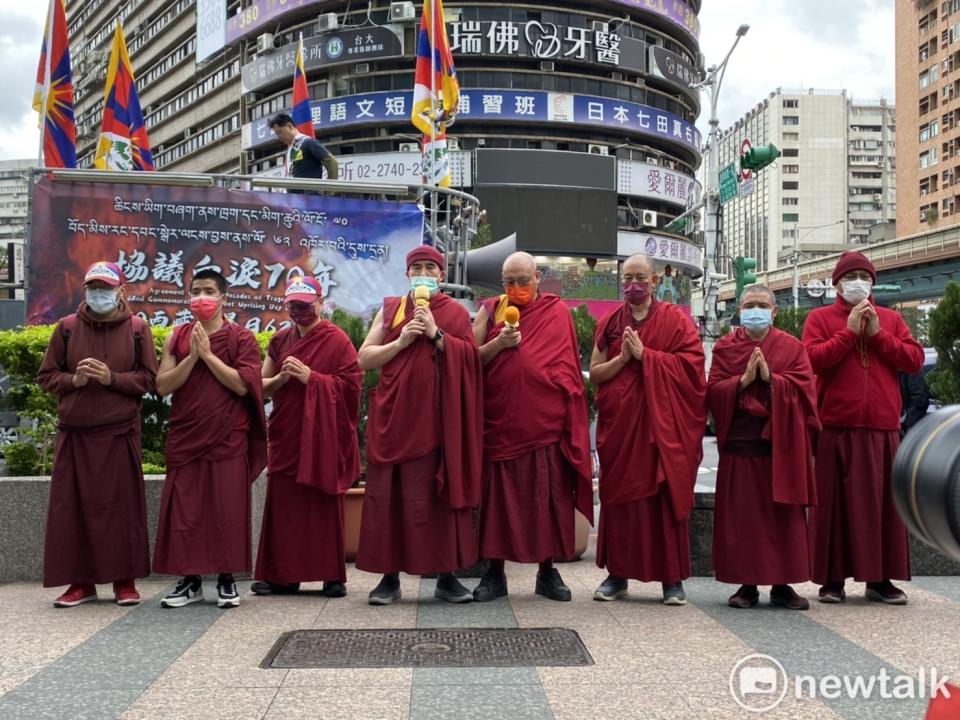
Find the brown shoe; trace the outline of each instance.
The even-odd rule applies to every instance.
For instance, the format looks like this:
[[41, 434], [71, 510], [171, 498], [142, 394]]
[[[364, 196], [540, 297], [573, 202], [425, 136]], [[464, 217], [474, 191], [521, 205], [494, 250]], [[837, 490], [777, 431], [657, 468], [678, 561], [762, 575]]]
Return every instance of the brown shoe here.
[[742, 585], [735, 594], [728, 599], [728, 605], [733, 608], [742, 609], [747, 609], [756, 606], [759, 600], [759, 593], [756, 586]]
[[788, 585], [773, 586], [770, 595], [770, 601], [772, 605], [794, 610], [808, 610], [810, 606], [808, 600], [800, 596]]
[[880, 602], [893, 605], [903, 605], [907, 604], [907, 597], [905, 593], [894, 585], [888, 579], [878, 583], [867, 583], [866, 592], [866, 599], [875, 602]]
[[820, 588], [818, 595], [819, 601], [823, 603], [834, 604], [842, 603], [845, 599], [845, 592], [843, 589], [843, 583], [828, 583]]

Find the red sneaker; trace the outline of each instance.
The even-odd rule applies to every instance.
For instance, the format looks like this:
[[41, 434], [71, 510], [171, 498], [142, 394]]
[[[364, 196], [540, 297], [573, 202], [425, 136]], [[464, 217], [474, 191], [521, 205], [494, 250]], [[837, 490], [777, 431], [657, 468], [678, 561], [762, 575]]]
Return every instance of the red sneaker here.
[[95, 585], [91, 584], [75, 584], [70, 585], [67, 591], [55, 600], [53, 604], [58, 608], [62, 608], [73, 607], [88, 602], [97, 601], [97, 593]]
[[133, 579], [115, 581], [113, 585], [115, 600], [118, 605], [123, 606], [138, 605], [141, 601], [141, 597], [136, 588]]

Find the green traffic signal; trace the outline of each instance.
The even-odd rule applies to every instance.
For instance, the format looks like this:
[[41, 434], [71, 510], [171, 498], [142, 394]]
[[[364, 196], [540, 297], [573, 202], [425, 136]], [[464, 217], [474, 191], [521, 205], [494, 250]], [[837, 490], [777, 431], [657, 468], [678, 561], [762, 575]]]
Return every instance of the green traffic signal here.
[[738, 256], [735, 260], [734, 265], [734, 275], [736, 282], [736, 297], [735, 302], [737, 307], [739, 307], [739, 302], [743, 289], [757, 281], [757, 276], [754, 271], [757, 266], [757, 260], [754, 258]]
[[781, 154], [778, 148], [774, 144], [749, 149], [740, 159], [740, 166], [742, 170], [759, 170], [773, 163]]

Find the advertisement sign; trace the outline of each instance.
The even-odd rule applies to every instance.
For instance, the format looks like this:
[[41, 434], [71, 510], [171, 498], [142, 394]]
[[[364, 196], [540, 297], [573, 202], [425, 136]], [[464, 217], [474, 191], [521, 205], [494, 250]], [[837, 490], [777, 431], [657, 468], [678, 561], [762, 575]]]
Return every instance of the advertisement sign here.
[[671, 238], [637, 232], [620, 230], [617, 235], [617, 255], [624, 258], [636, 253], [645, 253], [658, 263], [666, 263], [692, 270], [698, 273], [702, 271], [702, 249], [694, 245]]
[[617, 190], [619, 194], [647, 198], [688, 208], [700, 201], [700, 185], [694, 178], [661, 166], [635, 161], [617, 159]]
[[698, 39], [700, 34], [700, 22], [695, 11], [683, 0], [609, 0], [614, 3], [635, 10], [645, 10], [657, 14], [673, 23], [694, 39]]
[[225, 0], [196, 0], [196, 50], [195, 59], [198, 64], [224, 47], [225, 43], [226, 21], [226, 7]]
[[326, 0], [252, 0], [246, 7], [238, 8], [236, 13], [228, 18], [226, 24], [226, 43], [230, 44], [244, 37], [257, 33], [273, 24], [281, 17], [300, 9], [322, 4]]
[[200, 268], [217, 268], [228, 280], [228, 316], [253, 331], [276, 329], [289, 322], [282, 306], [286, 279], [297, 273], [314, 276], [323, 289], [326, 307], [365, 316], [380, 307], [384, 295], [399, 295], [409, 290], [405, 272], [405, 254], [422, 242], [422, 210], [415, 205], [304, 195], [189, 187], [59, 183], [44, 178], [35, 186], [26, 317], [29, 324], [47, 323], [75, 311], [82, 295], [82, 279], [87, 266], [99, 260], [117, 261], [128, 280], [127, 294], [132, 310], [157, 327], [191, 321], [187, 300], [191, 273]]
[[[418, 152], [395, 152], [391, 153], [380, 153], [341, 155], [337, 157], [339, 169], [338, 180], [344, 182], [411, 185], [420, 185], [422, 181], [422, 155]], [[453, 187], [472, 186], [472, 153], [468, 151], [453, 151], [448, 153], [448, 160], [451, 170]], [[281, 165], [255, 174], [260, 177], [286, 177], [285, 167]]]
[[650, 74], [673, 82], [688, 88], [699, 80], [697, 69], [682, 57], [659, 46], [649, 46], [649, 64]]
[[[304, 65], [309, 77], [310, 71], [341, 64], [362, 62], [403, 56], [402, 38], [390, 27], [376, 26], [338, 31], [304, 39]], [[296, 59], [297, 43], [291, 43], [271, 53], [256, 56], [253, 61], [243, 66], [241, 70], [241, 87], [243, 92], [253, 91], [281, 80], [288, 81], [292, 78]]]

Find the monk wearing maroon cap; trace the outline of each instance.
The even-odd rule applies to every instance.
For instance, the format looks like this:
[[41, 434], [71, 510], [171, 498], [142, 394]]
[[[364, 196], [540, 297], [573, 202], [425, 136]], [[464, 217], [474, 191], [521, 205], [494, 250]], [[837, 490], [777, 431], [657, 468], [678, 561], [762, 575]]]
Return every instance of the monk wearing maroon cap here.
[[217, 603], [220, 608], [237, 607], [239, 600], [233, 573], [251, 571], [251, 485], [266, 465], [266, 441], [259, 342], [250, 331], [223, 318], [227, 281], [216, 269], [197, 271], [191, 279], [189, 308], [196, 321], [176, 327], [165, 343], [156, 388], [161, 395], [173, 394], [166, 451], [166, 475], [160, 509], [153, 571], [183, 577], [174, 589], [160, 601], [163, 608], [177, 608], [203, 600], [201, 575], [217, 574]]
[[483, 602], [508, 594], [504, 560], [540, 564], [534, 592], [552, 600], [569, 601], [572, 594], [553, 565], [554, 558], [570, 559], [574, 554], [576, 508], [593, 523], [592, 464], [590, 452], [587, 408], [577, 337], [570, 312], [558, 296], [539, 292], [540, 275], [533, 257], [520, 251], [506, 258], [501, 274], [505, 294], [485, 302], [476, 316], [474, 330], [484, 367], [485, 385], [483, 496], [481, 504], [480, 555], [490, 561], [490, 568], [474, 591], [474, 599]]
[[875, 305], [871, 291], [876, 282], [876, 269], [867, 257], [857, 252], [842, 253], [831, 278], [838, 294], [833, 305], [812, 311], [806, 321], [802, 338], [817, 380], [819, 418], [823, 426], [816, 445], [817, 506], [809, 512], [812, 579], [822, 586], [818, 595], [821, 602], [838, 603], [845, 599], [844, 582], [847, 577], [867, 584], [866, 599], [891, 604], [906, 604], [906, 594], [891, 583], [892, 579], [910, 580], [908, 533], [896, 510], [891, 487], [891, 469], [899, 441], [901, 402], [898, 373], [914, 374], [923, 367], [924, 349], [915, 341], [899, 313]]
[[815, 379], [801, 341], [772, 326], [778, 310], [774, 294], [763, 285], [754, 285], [743, 290], [739, 312], [742, 325], [719, 340], [714, 347], [708, 385], [708, 402], [716, 427], [719, 458], [714, 516], [713, 561], [717, 581], [741, 585], [728, 602], [731, 607], [744, 609], [758, 605], [760, 585], [771, 585], [770, 601], [773, 605], [799, 610], [809, 609], [809, 600], [798, 595], [789, 585], [810, 580], [806, 508], [816, 504], [811, 435], [821, 428], [817, 419]]
[[265, 394], [274, 400], [269, 422], [269, 449], [268, 482], [253, 589], [258, 596], [298, 592], [301, 583], [323, 581], [322, 594], [335, 599], [346, 594], [343, 506], [344, 495], [360, 474], [358, 428], [362, 375], [357, 363], [357, 353], [345, 332], [321, 316], [323, 301], [321, 286], [313, 277], [293, 276], [286, 286], [285, 306], [293, 325], [276, 333], [269, 344], [263, 371]]
[[649, 257], [638, 253], [626, 259], [621, 270], [624, 304], [608, 314], [597, 324], [589, 377], [597, 386], [597, 449], [600, 461], [600, 517], [596, 563], [610, 573], [593, 595], [596, 600], [614, 600], [626, 594], [629, 579], [660, 582], [665, 605], [682, 605], [687, 602], [682, 581], [690, 575], [689, 522], [706, 423], [704, 352], [694, 324], [677, 306], [655, 300], [650, 290], [655, 270]]
[[482, 424], [482, 371], [466, 308], [441, 292], [438, 284], [445, 279], [445, 258], [434, 248], [424, 245], [411, 251], [406, 259], [411, 292], [400, 297], [386, 297], [358, 354], [361, 369], [381, 368], [379, 386], [371, 393], [367, 432], [367, 471], [360, 540], [356, 564], [359, 569], [384, 574], [379, 584], [369, 595], [370, 604], [386, 605], [400, 598], [399, 572], [439, 575], [434, 596], [456, 604], [472, 600], [472, 594], [454, 577], [454, 571], [476, 564], [477, 548], [473, 516], [480, 499]]
[[116, 263], [100, 262], [90, 267], [84, 278], [85, 297], [76, 314], [61, 319], [54, 330], [39, 371], [38, 382], [43, 389], [59, 396], [59, 425], [52, 471], [44, 559], [44, 587], [70, 586], [53, 604], [57, 607], [71, 607], [98, 599], [95, 584], [112, 583], [117, 604], [134, 605], [141, 601], [133, 580], [150, 575], [150, 564], [140, 437], [141, 396], [154, 390], [158, 361], [148, 326], [140, 317], [132, 314], [125, 300], [125, 278]]

